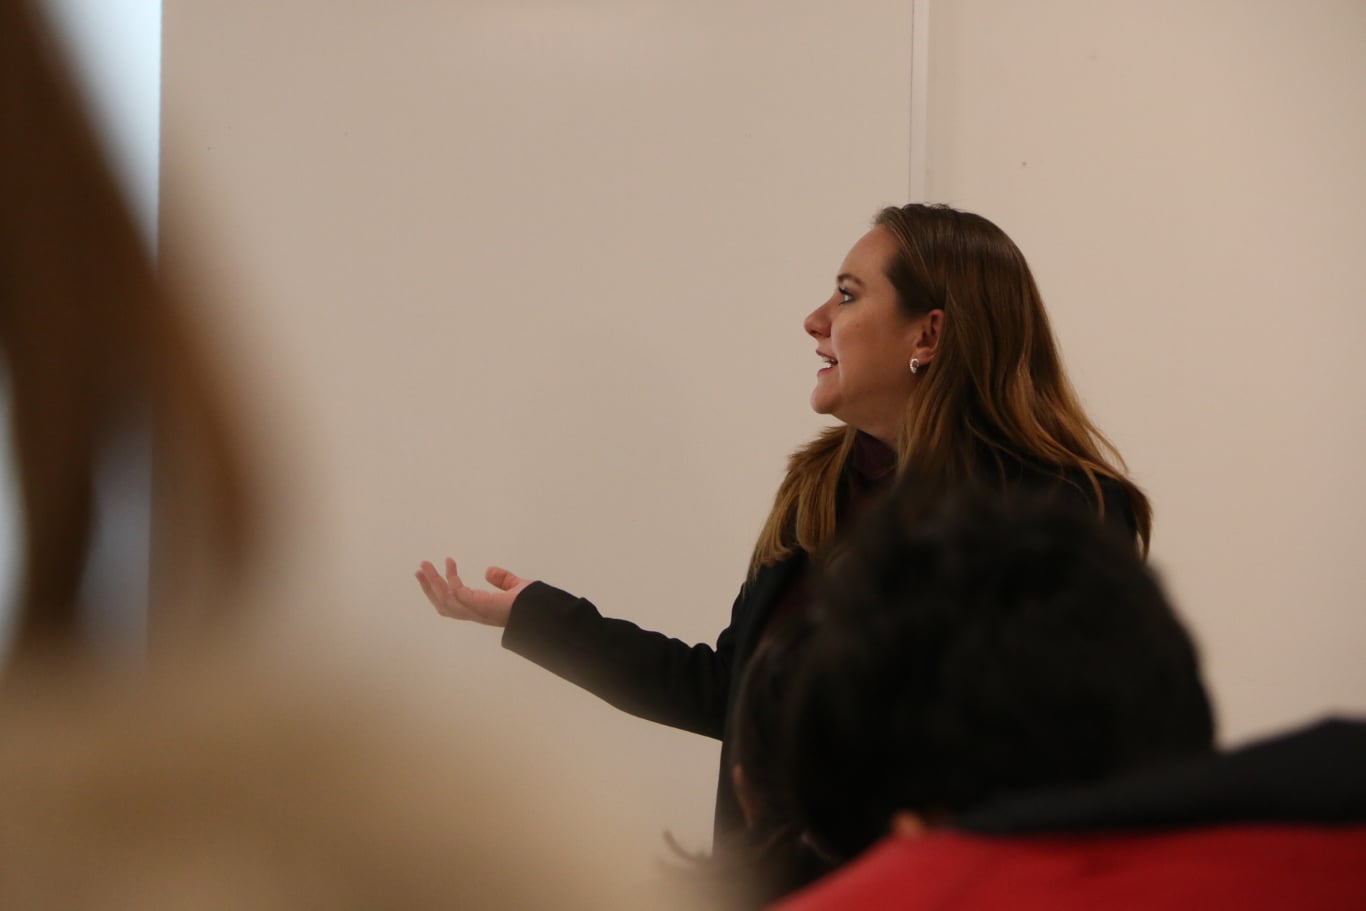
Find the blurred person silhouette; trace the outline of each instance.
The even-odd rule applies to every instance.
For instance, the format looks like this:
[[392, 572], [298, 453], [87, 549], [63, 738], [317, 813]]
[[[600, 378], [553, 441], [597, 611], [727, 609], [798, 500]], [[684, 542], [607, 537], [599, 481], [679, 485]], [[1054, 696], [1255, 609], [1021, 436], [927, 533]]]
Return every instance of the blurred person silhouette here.
[[714, 645], [690, 644], [601, 614], [590, 601], [494, 566], [485, 573], [492, 590], [467, 586], [450, 557], [443, 570], [423, 561], [416, 575], [424, 593], [441, 615], [503, 628], [501, 644], [635, 716], [722, 740], [715, 810], [715, 846], [745, 828], [731, 778], [734, 726], [731, 722], [739, 683], [759, 643], [807, 604], [813, 579], [836, 538], [900, 476], [928, 493], [980, 484], [995, 489], [1041, 488], [1079, 501], [1146, 551], [1152, 517], [1147, 498], [1127, 476], [1122, 461], [1082, 409], [1066, 377], [1040, 293], [1022, 253], [1000, 228], [981, 216], [936, 204], [884, 208], [846, 255], [829, 297], [803, 321], [822, 361], [811, 396], [812, 409], [841, 421], [793, 454], [752, 554], [750, 572]]
[[907, 489], [870, 515], [822, 580], [810, 634], [787, 689], [766, 790], [806, 841], [841, 869], [779, 905], [785, 911], [839, 909], [1134, 908], [1336, 908], [1362, 906], [1366, 893], [1366, 724], [1334, 721], [1226, 753], [1213, 750], [1213, 717], [1193, 643], [1154, 576], [1125, 539], [1066, 503], [1020, 494], [950, 496], [929, 504]]
[[[86, 909], [257, 908], [674, 908], [676, 899], [616, 865], [610, 813], [586, 794], [578, 804], [529, 760], [539, 753], [487, 709], [433, 724], [419, 695], [359, 674], [354, 655], [330, 654], [315, 640], [301, 644], [258, 622], [269, 611], [242, 602], [233, 583], [248, 575], [265, 532], [244, 445], [233, 429], [227, 396], [176, 297], [159, 285], [40, 13], [29, 0], [0, 0], [0, 344], [12, 401], [11, 443], [19, 467], [26, 551], [16, 633], [0, 702], [0, 907]], [[146, 668], [106, 661], [82, 624], [78, 580], [90, 550], [93, 474], [103, 448], [128, 423], [141, 427], [150, 416], [155, 437], [157, 522], [151, 548], [156, 572], [191, 576], [178, 601], [159, 604], [153, 628], [172, 627]]]
[[[254, 507], [224, 396], [186, 316], [157, 284], [146, 252], [55, 47], [30, 3], [8, 0], [0, 5], [0, 129], [5, 137], [0, 165], [0, 354], [10, 402], [9, 436], [22, 498], [23, 579], [14, 606], [10, 670], [45, 650], [93, 650], [78, 597], [90, 549], [96, 473], [102, 457], [125, 434], [152, 430], [156, 512], [153, 521], [155, 571], [162, 580], [176, 576], [175, 561], [199, 545], [214, 554], [201, 601], [237, 576], [252, 542]], [[161, 628], [175, 627], [175, 616], [164, 616]]]

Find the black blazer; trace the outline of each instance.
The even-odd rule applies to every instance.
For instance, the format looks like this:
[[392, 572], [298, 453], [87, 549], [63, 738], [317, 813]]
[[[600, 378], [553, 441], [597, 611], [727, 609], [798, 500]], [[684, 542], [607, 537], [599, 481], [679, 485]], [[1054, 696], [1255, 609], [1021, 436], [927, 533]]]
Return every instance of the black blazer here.
[[800, 552], [787, 559], [764, 567], [743, 586], [732, 607], [730, 623], [713, 646], [688, 644], [619, 619], [604, 618], [593, 604], [541, 582], [531, 584], [516, 598], [501, 640], [504, 646], [627, 712], [652, 721], [722, 740], [714, 824], [717, 833], [743, 826], [743, 818], [731, 784], [727, 724], [743, 670], [753, 652], [771, 610], [807, 560]]
[[[691, 645], [624, 620], [603, 617], [592, 603], [538, 581], [525, 588], [515, 600], [501, 641], [504, 646], [625, 711], [645, 719], [722, 740], [714, 821], [716, 834], [738, 829], [745, 823], [731, 782], [727, 725], [744, 670], [755, 649], [772, 609], [806, 564], [807, 555], [799, 551], [791, 557], [763, 567], [742, 588], [734, 602], [728, 627], [718, 636], [715, 645]], [[1007, 487], [1048, 490], [1068, 499], [1075, 497], [1094, 510], [1094, 495], [1084, 478], [1077, 481], [1032, 467], [1017, 466], [1004, 481]], [[1101, 482], [1107, 522], [1134, 535], [1134, 517], [1121, 486], [1107, 478]]]

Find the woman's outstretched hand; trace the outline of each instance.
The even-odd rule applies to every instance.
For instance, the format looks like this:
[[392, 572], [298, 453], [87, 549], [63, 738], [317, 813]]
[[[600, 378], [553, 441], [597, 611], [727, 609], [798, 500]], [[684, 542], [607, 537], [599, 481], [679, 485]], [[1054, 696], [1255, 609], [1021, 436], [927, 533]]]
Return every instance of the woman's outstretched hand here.
[[493, 591], [469, 588], [459, 577], [455, 561], [447, 557], [445, 577], [441, 575], [431, 562], [423, 561], [416, 575], [424, 593], [442, 616], [473, 621], [497, 627], [506, 627], [511, 607], [518, 594], [534, 580], [521, 579], [505, 569], [490, 566], [486, 571], [485, 579], [498, 590]]

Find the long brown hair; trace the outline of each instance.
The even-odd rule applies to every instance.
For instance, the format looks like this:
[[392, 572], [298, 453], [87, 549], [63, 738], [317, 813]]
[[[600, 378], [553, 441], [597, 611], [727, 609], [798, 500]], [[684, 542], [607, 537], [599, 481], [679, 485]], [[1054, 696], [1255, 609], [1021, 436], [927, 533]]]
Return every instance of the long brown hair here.
[[194, 538], [204, 541], [219, 568], [230, 572], [244, 560], [250, 536], [248, 482], [225, 401], [185, 315], [156, 280], [149, 257], [37, 7], [28, 0], [0, 0], [0, 259], [0, 364], [7, 376], [11, 403], [10, 434], [22, 495], [25, 556], [13, 655], [16, 660], [38, 645], [66, 648], [80, 643], [78, 588], [92, 539], [94, 476], [103, 452], [123, 433], [151, 426], [153, 437], [153, 486], [159, 509], [153, 525], [155, 557], [166, 558], [164, 545]]
[[[894, 237], [898, 249], [883, 269], [896, 291], [900, 311], [910, 320], [939, 308], [945, 315], [934, 359], [921, 370], [906, 403], [906, 416], [897, 445], [898, 473], [903, 483], [940, 491], [976, 483], [1002, 486], [1008, 464], [1022, 462], [1054, 473], [1080, 472], [1091, 486], [1099, 513], [1105, 509], [1099, 481], [1105, 477], [1120, 485], [1134, 518], [1138, 548], [1146, 555], [1151, 527], [1151, 508], [1143, 492], [1129, 480], [1121, 455], [1085, 414], [1065, 374], [1040, 293], [1022, 253], [1002, 230], [981, 216], [940, 205], [913, 204], [880, 210], [873, 223]], [[793, 454], [755, 548], [750, 571], [800, 550], [815, 554], [834, 539], [840, 478], [853, 445], [856, 428], [841, 425], [827, 430]]]

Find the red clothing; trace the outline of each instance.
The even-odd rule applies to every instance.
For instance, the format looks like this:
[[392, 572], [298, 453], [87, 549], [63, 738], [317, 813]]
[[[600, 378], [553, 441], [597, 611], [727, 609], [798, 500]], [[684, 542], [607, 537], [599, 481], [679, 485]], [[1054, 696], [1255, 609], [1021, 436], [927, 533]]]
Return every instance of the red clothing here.
[[1337, 911], [1366, 908], [1366, 826], [1242, 825], [1182, 829], [1150, 834], [1043, 835], [994, 837], [945, 830], [922, 837], [888, 837], [851, 864], [773, 907], [775, 911], [983, 911], [1002, 908], [1011, 911], [1158, 911], [1262, 911]]

